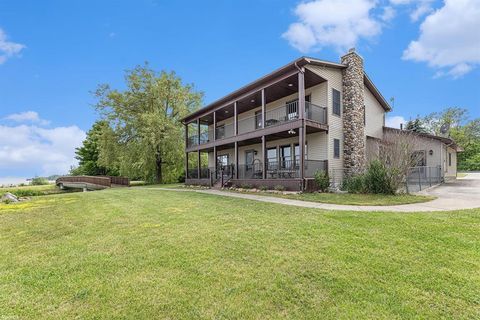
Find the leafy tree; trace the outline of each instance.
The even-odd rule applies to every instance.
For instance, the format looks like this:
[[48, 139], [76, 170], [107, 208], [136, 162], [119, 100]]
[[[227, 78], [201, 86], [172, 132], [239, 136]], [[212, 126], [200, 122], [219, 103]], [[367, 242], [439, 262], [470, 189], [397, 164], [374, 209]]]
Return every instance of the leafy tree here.
[[419, 118], [417, 118], [413, 120], [409, 120], [406, 125], [405, 129], [408, 130], [419, 133], [427, 133], [427, 131], [423, 124], [422, 120]]
[[480, 119], [475, 119], [465, 124], [465, 125], [453, 128], [450, 132], [451, 136], [455, 141], [459, 145], [465, 150], [458, 154], [458, 168], [461, 170], [480, 170]]
[[455, 107], [450, 107], [440, 112], [435, 112], [428, 115], [420, 119], [427, 131], [428, 132], [437, 135], [441, 135], [440, 129], [442, 125], [447, 124], [451, 129], [459, 127], [463, 125], [468, 119], [468, 110], [463, 108]]
[[180, 121], [183, 117], [199, 108], [201, 104], [203, 94], [195, 91], [193, 86], [183, 84], [180, 78], [173, 72], [168, 73], [164, 71], [159, 73], [151, 70], [147, 64], [126, 72], [126, 89], [122, 91], [113, 89], [108, 85], [100, 85], [94, 94], [98, 100], [96, 108], [108, 124], [108, 129], [104, 131], [100, 144], [99, 164], [109, 168], [118, 168], [121, 175], [132, 177], [141, 178], [147, 181], [159, 183], [174, 181], [183, 174], [184, 152], [184, 129]]
[[450, 107], [441, 112], [433, 113], [419, 119], [430, 134], [441, 135], [440, 129], [443, 124], [447, 124], [450, 128], [449, 135], [456, 143], [464, 149], [464, 151], [458, 154], [458, 168], [461, 170], [480, 170], [480, 119], [469, 120], [468, 110], [466, 109], [455, 107]]
[[83, 142], [82, 146], [76, 149], [76, 159], [79, 160], [79, 166], [71, 169], [70, 174], [75, 175], [117, 175], [117, 171], [112, 166], [109, 170], [104, 166], [99, 165], [98, 158], [99, 160], [99, 146], [100, 140], [103, 134], [108, 128], [108, 122], [100, 120], [95, 122], [92, 127], [88, 132], [86, 138]]

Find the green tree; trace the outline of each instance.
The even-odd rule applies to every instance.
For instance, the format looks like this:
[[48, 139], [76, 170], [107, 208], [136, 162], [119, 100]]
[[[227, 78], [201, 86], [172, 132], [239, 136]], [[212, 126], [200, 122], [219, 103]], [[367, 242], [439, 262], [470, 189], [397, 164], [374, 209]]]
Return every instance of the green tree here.
[[104, 131], [100, 144], [99, 164], [109, 168], [118, 168], [121, 175], [143, 179], [150, 182], [160, 183], [174, 181], [183, 174], [184, 152], [184, 129], [180, 121], [184, 117], [200, 107], [203, 94], [195, 91], [193, 86], [183, 84], [180, 78], [173, 72], [168, 73], [164, 71], [158, 73], [150, 69], [147, 64], [126, 72], [126, 89], [122, 91], [113, 89], [108, 85], [100, 85], [94, 94], [98, 100], [96, 108], [108, 124], [109, 129]]
[[469, 120], [468, 110], [463, 108], [454, 107], [450, 107], [441, 112], [432, 113], [420, 119], [429, 134], [442, 135], [440, 131], [441, 126], [445, 124], [449, 125], [449, 130], [448, 135], [465, 151], [458, 153], [458, 168], [461, 170], [480, 170], [480, 119]]
[[427, 133], [427, 131], [425, 127], [424, 126], [423, 121], [419, 118], [417, 116], [417, 118], [413, 120], [409, 120], [406, 125], [405, 129], [408, 130], [419, 133]]
[[75, 175], [117, 175], [117, 170], [112, 167], [108, 169], [104, 166], [99, 165], [98, 161], [100, 152], [99, 147], [102, 137], [105, 131], [108, 130], [108, 122], [100, 120], [95, 122], [92, 127], [88, 132], [86, 138], [83, 142], [81, 147], [76, 148], [76, 159], [79, 160], [79, 166], [71, 169], [70, 174]]
[[455, 107], [450, 107], [440, 112], [432, 113], [420, 119], [427, 131], [428, 132], [437, 135], [441, 135], [440, 129], [444, 124], [448, 125], [451, 129], [455, 128], [460, 127], [465, 124], [468, 119], [468, 110], [463, 108]]

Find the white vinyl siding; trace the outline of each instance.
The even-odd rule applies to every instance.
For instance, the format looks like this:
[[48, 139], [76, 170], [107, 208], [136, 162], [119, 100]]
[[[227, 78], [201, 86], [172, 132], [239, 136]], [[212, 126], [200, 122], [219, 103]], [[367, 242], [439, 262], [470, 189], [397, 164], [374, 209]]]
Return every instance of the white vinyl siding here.
[[[342, 90], [343, 86], [342, 81], [342, 73], [341, 69], [329, 67], [324, 67], [311, 65], [307, 65], [306, 68], [327, 80], [326, 90], [327, 96], [326, 104], [328, 109], [328, 120], [329, 130], [327, 139], [328, 143], [328, 162], [329, 170], [339, 170], [343, 168], [343, 121], [341, 117], [336, 116], [332, 116], [333, 108], [333, 104], [332, 89], [337, 89], [342, 97]], [[336, 160], [333, 156], [333, 139], [338, 139], [341, 141], [340, 146], [340, 158]], [[343, 103], [341, 100], [341, 109], [343, 109]]]
[[385, 111], [378, 101], [366, 86], [364, 88], [365, 118], [365, 135], [376, 138], [381, 139], [383, 138], [383, 130], [385, 115]]

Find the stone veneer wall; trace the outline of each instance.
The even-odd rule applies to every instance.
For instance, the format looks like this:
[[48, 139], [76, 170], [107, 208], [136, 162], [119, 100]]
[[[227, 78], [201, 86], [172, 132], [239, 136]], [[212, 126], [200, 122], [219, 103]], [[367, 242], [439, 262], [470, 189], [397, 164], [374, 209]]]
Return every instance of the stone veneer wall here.
[[347, 68], [343, 69], [343, 115], [344, 137], [344, 144], [343, 148], [344, 156], [344, 168], [356, 171], [361, 171], [365, 167], [366, 157], [366, 144], [364, 118], [364, 76], [363, 59], [352, 48], [348, 53], [341, 58], [341, 63], [347, 65]]

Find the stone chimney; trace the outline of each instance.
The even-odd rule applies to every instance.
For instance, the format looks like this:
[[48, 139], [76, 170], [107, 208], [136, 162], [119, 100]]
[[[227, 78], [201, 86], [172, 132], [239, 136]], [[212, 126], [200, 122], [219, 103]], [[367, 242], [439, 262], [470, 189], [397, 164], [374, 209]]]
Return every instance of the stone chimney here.
[[363, 59], [357, 54], [353, 47], [348, 53], [341, 57], [341, 63], [347, 66], [342, 72], [343, 76], [343, 114], [344, 136], [344, 167], [356, 171], [360, 171], [365, 167], [366, 157], [366, 143], [364, 117], [364, 74]]

